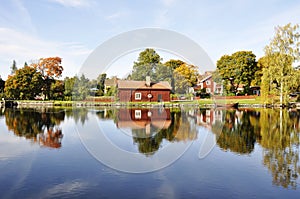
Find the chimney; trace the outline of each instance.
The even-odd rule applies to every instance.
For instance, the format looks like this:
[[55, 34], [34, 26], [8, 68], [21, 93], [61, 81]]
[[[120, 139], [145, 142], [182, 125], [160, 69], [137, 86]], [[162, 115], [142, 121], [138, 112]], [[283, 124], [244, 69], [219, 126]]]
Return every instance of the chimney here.
[[146, 76], [146, 86], [149, 87], [151, 86], [150, 76]]

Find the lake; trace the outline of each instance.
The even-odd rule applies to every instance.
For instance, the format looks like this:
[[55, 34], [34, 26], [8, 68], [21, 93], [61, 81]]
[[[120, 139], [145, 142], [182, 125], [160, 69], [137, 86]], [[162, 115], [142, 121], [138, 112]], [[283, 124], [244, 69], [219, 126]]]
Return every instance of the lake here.
[[299, 138], [300, 130], [300, 110], [274, 109], [220, 109], [174, 108], [169, 109], [161, 108], [75, 108], [49, 109], [45, 108], [19, 109], [0, 109], [0, 198], [299, 198], [300, 192]]

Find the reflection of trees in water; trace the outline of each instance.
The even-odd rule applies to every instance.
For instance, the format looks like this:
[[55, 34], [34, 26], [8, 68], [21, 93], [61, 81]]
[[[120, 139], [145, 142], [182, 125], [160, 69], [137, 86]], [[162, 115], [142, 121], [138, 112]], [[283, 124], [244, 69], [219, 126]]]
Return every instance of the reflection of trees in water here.
[[64, 112], [58, 112], [54, 110], [44, 110], [41, 112], [31, 109], [5, 109], [5, 115], [6, 123], [8, 130], [13, 131], [15, 135], [29, 139], [40, 144], [44, 146], [55, 148], [61, 147], [61, 140], [63, 136], [61, 129], [57, 126], [61, 123], [60, 122], [64, 120], [65, 114]]
[[86, 108], [82, 107], [80, 108], [76, 108], [68, 109], [65, 111], [66, 115], [67, 118], [71, 118], [75, 120], [76, 125], [80, 120], [81, 124], [85, 124], [85, 121], [89, 120], [88, 119], [88, 110]]
[[[257, 142], [263, 147], [263, 163], [269, 170], [272, 174], [274, 184], [286, 188], [296, 188], [298, 176], [300, 172], [299, 159], [299, 153], [300, 113], [299, 111], [289, 111], [285, 109], [282, 110], [278, 109], [259, 109], [255, 110], [227, 110], [224, 119], [224, 125], [221, 133], [216, 143], [223, 149], [228, 150], [242, 154], [247, 154], [253, 151], [255, 143]], [[212, 132], [214, 127], [212, 126]]]
[[255, 133], [253, 125], [251, 125], [250, 118], [250, 113], [245, 112], [241, 112], [237, 114], [236, 110], [227, 110], [225, 113], [224, 121], [224, 125], [221, 133], [218, 138], [217, 143], [222, 149], [229, 150], [242, 154], [248, 154], [252, 152], [257, 138], [257, 134]]
[[193, 140], [197, 138], [197, 134], [196, 125], [191, 122], [188, 118], [186, 112], [171, 112], [170, 116], [171, 122], [169, 128], [161, 129], [157, 128], [153, 131], [157, 132], [154, 136], [147, 137], [145, 129], [132, 129], [133, 138], [134, 142], [138, 144], [138, 148], [139, 152], [149, 155], [157, 151], [161, 146], [161, 144], [164, 139], [170, 142], [176, 142]]
[[296, 188], [297, 183], [297, 179], [300, 172], [299, 159], [299, 134], [300, 130], [299, 125], [299, 120], [300, 116], [299, 112], [289, 112], [286, 110], [265, 110], [261, 112], [260, 120], [261, 132], [261, 139], [259, 142], [263, 148], [263, 154], [264, 156], [263, 163], [271, 172], [273, 176], [273, 183], [278, 186], [281, 186], [285, 188], [291, 187], [292, 188]]

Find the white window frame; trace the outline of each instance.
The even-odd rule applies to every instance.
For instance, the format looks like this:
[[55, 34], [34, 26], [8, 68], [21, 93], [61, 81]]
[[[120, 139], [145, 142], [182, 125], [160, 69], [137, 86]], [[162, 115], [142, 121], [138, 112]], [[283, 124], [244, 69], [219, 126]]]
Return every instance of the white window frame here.
[[141, 100], [142, 94], [140, 93], [135, 93], [135, 100]]
[[211, 93], [211, 89], [210, 88], [206, 88], [206, 93]]
[[206, 80], [206, 85], [210, 85], [211, 84], [210, 80]]
[[135, 119], [141, 119], [141, 110], [135, 110]]

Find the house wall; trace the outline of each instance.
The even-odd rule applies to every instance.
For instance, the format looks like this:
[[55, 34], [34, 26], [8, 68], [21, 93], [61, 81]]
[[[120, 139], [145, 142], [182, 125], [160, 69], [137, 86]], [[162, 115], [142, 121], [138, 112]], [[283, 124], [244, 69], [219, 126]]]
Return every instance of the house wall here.
[[[120, 101], [123, 102], [157, 102], [159, 94], [160, 94], [162, 98], [160, 99], [163, 101], [170, 101], [170, 90], [162, 90], [136, 89], [132, 90], [128, 89], [119, 89], [118, 96]], [[137, 93], [141, 93], [141, 99], [135, 99], [136, 92]], [[150, 98], [148, 98], [148, 94], [150, 94], [153, 96]]]
[[[214, 84], [215, 84], [212, 80], [212, 78], [211, 78], [207, 79], [207, 80], [203, 82], [203, 88], [206, 88], [204, 89], [209, 88], [210, 90], [209, 94], [210, 93], [213, 93], [214, 91]], [[207, 84], [207, 81], [211, 82], [209, 83], [211, 84]]]
[[[121, 121], [132, 121], [137, 120], [141, 121], [166, 120], [170, 120], [170, 109], [161, 109], [163, 110], [157, 109], [150, 109], [152, 110], [146, 109], [119, 109], [118, 116], [118, 120]], [[141, 111], [141, 118], [136, 118], [135, 116], [135, 112], [137, 111]], [[151, 111], [151, 115], [149, 117], [148, 112]]]

